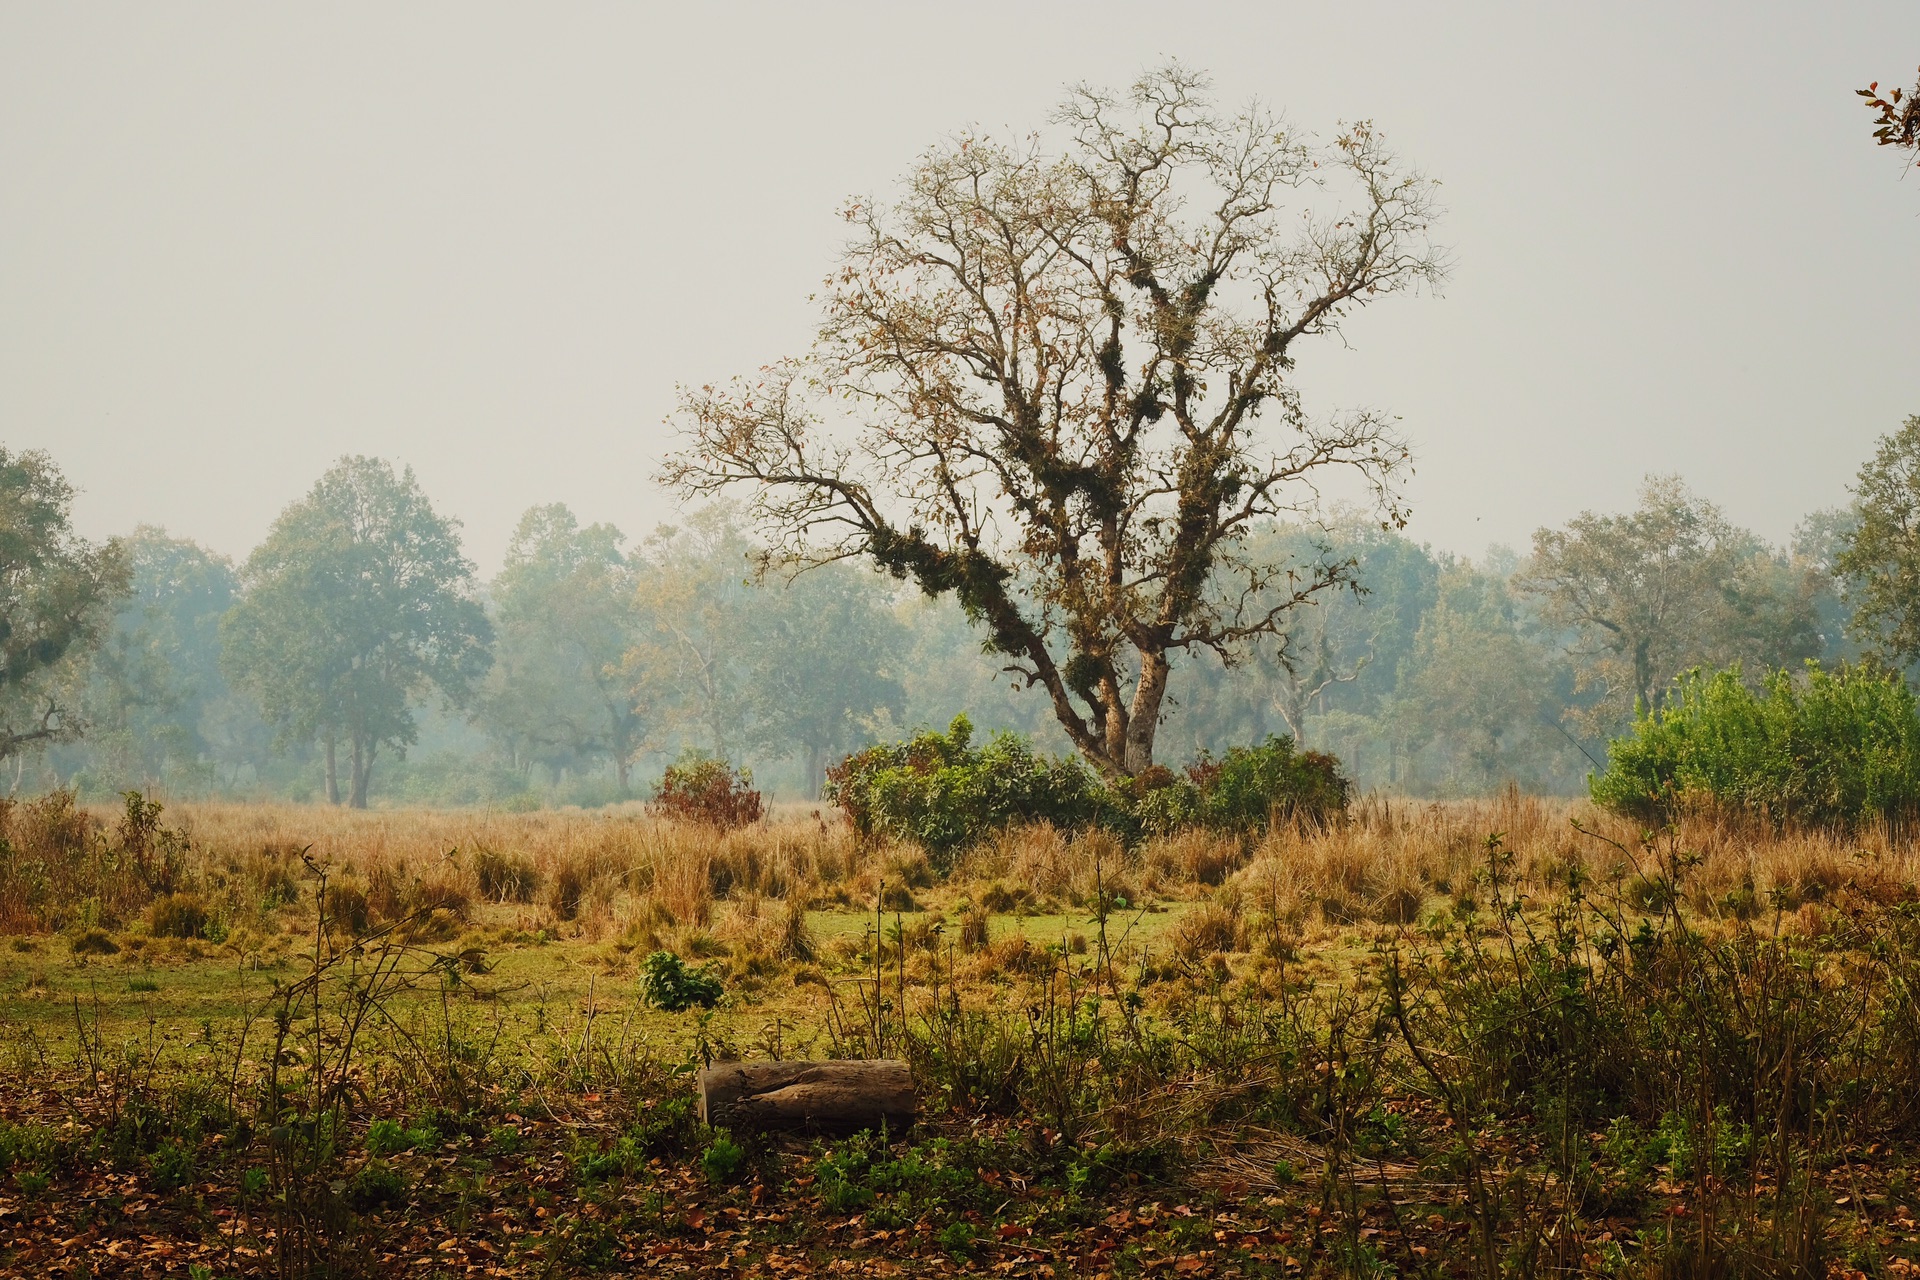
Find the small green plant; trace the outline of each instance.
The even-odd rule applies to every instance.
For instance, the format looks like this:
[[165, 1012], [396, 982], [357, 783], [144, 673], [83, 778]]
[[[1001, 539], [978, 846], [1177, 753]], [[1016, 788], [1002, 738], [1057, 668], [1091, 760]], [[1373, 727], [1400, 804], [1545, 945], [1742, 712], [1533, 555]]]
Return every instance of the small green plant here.
[[641, 984], [642, 996], [653, 1006], [669, 1012], [680, 1012], [695, 1005], [711, 1009], [725, 992], [722, 983], [704, 967], [689, 969], [674, 952], [657, 951], [650, 954], [644, 963]]
[[148, 1170], [155, 1184], [163, 1189], [172, 1190], [185, 1185], [193, 1176], [196, 1165], [194, 1150], [177, 1139], [169, 1139], [156, 1148], [147, 1158]]
[[440, 1134], [430, 1126], [405, 1127], [396, 1120], [382, 1118], [370, 1122], [364, 1148], [374, 1157], [390, 1156], [397, 1153], [435, 1145], [440, 1141]]
[[158, 982], [150, 978], [132, 978], [128, 984], [129, 991], [135, 993], [157, 993], [160, 989]]
[[701, 1170], [708, 1181], [716, 1186], [729, 1184], [736, 1178], [746, 1161], [746, 1150], [725, 1131], [716, 1131], [714, 1138], [700, 1157]]
[[954, 1221], [941, 1230], [939, 1237], [940, 1247], [955, 1257], [956, 1261], [964, 1261], [972, 1252], [977, 1242], [978, 1230], [971, 1224], [965, 1221]]
[[347, 1184], [346, 1193], [349, 1202], [356, 1211], [363, 1212], [405, 1203], [407, 1184], [402, 1174], [384, 1161], [376, 1158], [357, 1171]]

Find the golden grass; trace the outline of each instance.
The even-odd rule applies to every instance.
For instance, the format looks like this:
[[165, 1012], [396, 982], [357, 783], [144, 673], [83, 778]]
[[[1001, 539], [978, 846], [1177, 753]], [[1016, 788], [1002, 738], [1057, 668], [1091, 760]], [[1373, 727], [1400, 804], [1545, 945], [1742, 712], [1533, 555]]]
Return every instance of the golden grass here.
[[[1095, 911], [1103, 891], [1107, 901], [1205, 900], [1209, 910], [1185, 927], [1193, 942], [1289, 948], [1331, 929], [1406, 925], [1445, 899], [1469, 899], [1488, 866], [1488, 838], [1498, 834], [1515, 884], [1535, 895], [1560, 891], [1574, 869], [1593, 882], [1623, 884], [1651, 870], [1638, 828], [1581, 802], [1509, 792], [1483, 800], [1435, 802], [1369, 797], [1331, 828], [1280, 826], [1256, 841], [1196, 830], [1127, 849], [1105, 832], [1065, 832], [1041, 823], [1007, 830], [963, 857], [944, 883], [911, 846], [863, 846], [834, 814], [796, 808], [734, 832], [663, 820], [636, 806], [596, 812], [355, 811], [321, 806], [190, 804], [169, 809], [162, 819], [187, 837], [186, 883], [211, 911], [267, 903], [239, 924], [266, 930], [272, 904], [298, 898], [311, 876], [302, 863], [324, 867], [351, 916], [360, 897], [374, 919], [437, 906], [455, 928], [481, 908], [522, 928], [593, 942], [620, 938], [628, 949], [675, 944], [804, 958], [814, 947], [804, 928], [806, 908], [869, 910], [883, 890], [889, 911], [925, 906], [956, 911], [955, 935], [971, 951], [986, 951], [986, 915]], [[1772, 831], [1729, 818], [1695, 817], [1661, 840], [1696, 860], [1686, 879], [1689, 905], [1705, 916], [1787, 911], [1850, 893], [1885, 899], [1910, 895], [1920, 875], [1920, 847], [1879, 830], [1844, 836], [1815, 831]], [[118, 813], [100, 808], [88, 814], [106, 840]]]

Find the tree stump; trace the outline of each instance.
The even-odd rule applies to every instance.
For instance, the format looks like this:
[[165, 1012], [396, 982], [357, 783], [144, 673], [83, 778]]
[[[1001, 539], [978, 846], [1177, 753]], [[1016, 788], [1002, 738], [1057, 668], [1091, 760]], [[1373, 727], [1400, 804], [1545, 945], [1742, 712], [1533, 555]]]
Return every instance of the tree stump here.
[[699, 1072], [700, 1116], [705, 1123], [755, 1131], [777, 1130], [840, 1134], [884, 1126], [892, 1134], [902, 1133], [913, 1125], [917, 1107], [908, 1064], [897, 1060], [827, 1060], [823, 1061], [766, 1061], [717, 1063]]

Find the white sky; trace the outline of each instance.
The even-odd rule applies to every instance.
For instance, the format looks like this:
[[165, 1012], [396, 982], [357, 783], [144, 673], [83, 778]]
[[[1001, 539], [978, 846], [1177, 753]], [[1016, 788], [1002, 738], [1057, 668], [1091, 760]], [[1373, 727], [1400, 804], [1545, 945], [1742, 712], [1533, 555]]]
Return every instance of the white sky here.
[[1442, 181], [1454, 275], [1440, 299], [1388, 299], [1350, 327], [1351, 348], [1308, 351], [1300, 371], [1318, 409], [1371, 405], [1399, 413], [1419, 452], [1413, 536], [1471, 556], [1588, 508], [1624, 508], [1645, 471], [1678, 471], [1742, 522], [1779, 541], [1806, 510], [1836, 503], [1875, 439], [1920, 406], [1920, 177], [1870, 141], [1870, 117], [1851, 92], [1871, 79], [1911, 85], [1920, 56], [1920, 4], [1562, 4], [928, 5], [444, 4], [32, 4], [0, 2], [0, 443], [49, 449], [82, 490], [77, 520], [94, 537], [153, 522], [239, 557], [338, 454], [371, 452], [413, 465], [438, 506], [465, 521], [470, 553], [491, 573], [523, 508], [555, 499], [637, 536], [672, 513], [651, 480], [675, 386], [748, 371], [807, 344], [815, 314], [809, 300], [844, 234], [832, 211], [846, 195], [885, 190], [926, 144], [963, 125], [1038, 127], [1070, 79], [1120, 85], [1168, 55], [1211, 71], [1226, 102], [1257, 95], [1324, 136], [1342, 119], [1371, 117], [1400, 151]]

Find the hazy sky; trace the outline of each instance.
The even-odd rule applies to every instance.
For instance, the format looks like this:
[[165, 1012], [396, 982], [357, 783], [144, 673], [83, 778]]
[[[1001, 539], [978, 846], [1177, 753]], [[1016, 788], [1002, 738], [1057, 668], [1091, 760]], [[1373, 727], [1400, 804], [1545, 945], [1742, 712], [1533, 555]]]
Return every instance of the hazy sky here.
[[478, 4], [0, 4], [0, 443], [49, 449], [80, 488], [78, 522], [95, 537], [151, 521], [239, 557], [338, 454], [376, 453], [414, 466], [437, 505], [465, 521], [471, 554], [491, 573], [523, 508], [556, 499], [638, 536], [672, 512], [651, 481], [675, 387], [751, 370], [808, 342], [815, 290], [844, 234], [832, 211], [848, 194], [884, 191], [925, 145], [960, 126], [1037, 127], [1069, 80], [1122, 84], [1169, 55], [1211, 71], [1226, 101], [1258, 96], [1323, 136], [1344, 119], [1371, 117], [1400, 151], [1442, 182], [1453, 278], [1439, 299], [1388, 299], [1350, 327], [1350, 347], [1307, 351], [1300, 371], [1318, 409], [1371, 405], [1397, 413], [1417, 446], [1413, 535], [1472, 556], [1587, 508], [1625, 507], [1645, 471], [1676, 471], [1764, 536], [1783, 540], [1804, 511], [1835, 503], [1877, 437], [1920, 409], [1920, 176], [1871, 143], [1869, 117], [1851, 91], [1873, 78], [1910, 85], [1920, 57], [1920, 3], [1478, 4], [825, 5]]

